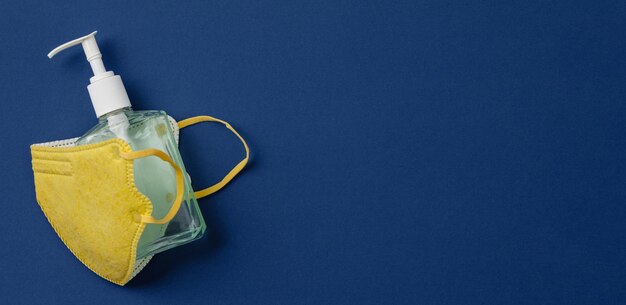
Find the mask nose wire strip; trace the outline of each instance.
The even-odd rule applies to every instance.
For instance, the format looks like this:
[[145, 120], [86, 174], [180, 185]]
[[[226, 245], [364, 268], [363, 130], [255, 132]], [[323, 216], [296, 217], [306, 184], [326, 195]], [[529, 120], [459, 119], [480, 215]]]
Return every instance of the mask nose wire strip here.
[[246, 165], [248, 162], [250, 153], [249, 148], [247, 144], [243, 138], [229, 123], [219, 119], [209, 116], [197, 116], [182, 120], [178, 122], [179, 129], [202, 122], [216, 122], [220, 123], [224, 125], [232, 132], [237, 136], [243, 145], [245, 150], [245, 158], [241, 161], [219, 182], [211, 186], [201, 190], [195, 192], [195, 196], [199, 199], [214, 193], [218, 191], [231, 181]]
[[132, 160], [151, 156], [155, 156], [168, 163], [172, 166], [175, 171], [176, 177], [176, 188], [177, 186], [176, 196], [173, 205], [165, 216], [160, 220], [148, 215], [141, 215], [140, 221], [144, 223], [155, 224], [164, 224], [168, 222], [176, 215], [180, 208], [182, 202], [184, 189], [184, 183], [182, 170], [173, 161], [167, 154], [162, 151], [155, 149], [145, 149], [145, 150], [126, 152], [120, 152], [121, 157], [127, 160]]

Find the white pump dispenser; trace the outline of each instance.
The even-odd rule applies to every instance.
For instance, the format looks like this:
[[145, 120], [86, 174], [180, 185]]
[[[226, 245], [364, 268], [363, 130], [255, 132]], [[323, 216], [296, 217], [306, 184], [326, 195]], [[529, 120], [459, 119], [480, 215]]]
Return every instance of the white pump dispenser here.
[[81, 44], [84, 50], [87, 60], [90, 64], [94, 74], [90, 79], [90, 83], [87, 87], [97, 118], [113, 111], [131, 106], [128, 96], [120, 76], [114, 75], [114, 71], [106, 71], [95, 37], [96, 31], [90, 34], [65, 43], [52, 50], [47, 56], [51, 58], [59, 52], [76, 45]]

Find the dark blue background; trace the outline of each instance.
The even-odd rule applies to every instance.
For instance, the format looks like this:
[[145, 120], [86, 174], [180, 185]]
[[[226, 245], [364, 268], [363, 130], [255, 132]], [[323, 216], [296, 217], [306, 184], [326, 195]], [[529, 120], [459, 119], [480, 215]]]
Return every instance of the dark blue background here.
[[[3, 214], [0, 226], [0, 303], [111, 304], [458, 304], [614, 304], [626, 302], [626, 139], [626, 5], [621, 1], [457, 1], [159, 1], [141, 4], [136, 1], [80, 1], [62, 3], [11, 1], [0, 1], [0, 164]], [[97, 123], [85, 87], [91, 72], [80, 49], [69, 50], [50, 61], [45, 55], [56, 45], [99, 29], [98, 39], [107, 67], [123, 77], [135, 109], [163, 109], [178, 119], [206, 113], [230, 121], [248, 139], [254, 155], [249, 168], [226, 189], [200, 202], [211, 232], [201, 240], [159, 255], [125, 288], [101, 280], [72, 256], [52, 230], [35, 201], [29, 149], [31, 143], [78, 136]], [[202, 125], [183, 132], [181, 151], [197, 188], [214, 183], [243, 156], [236, 138], [218, 126]]]

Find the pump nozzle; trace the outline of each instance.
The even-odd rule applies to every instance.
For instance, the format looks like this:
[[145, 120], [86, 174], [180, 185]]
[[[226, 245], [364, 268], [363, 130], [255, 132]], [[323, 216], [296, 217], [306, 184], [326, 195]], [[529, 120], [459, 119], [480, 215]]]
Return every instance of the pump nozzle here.
[[122, 108], [131, 106], [126, 92], [120, 76], [114, 75], [113, 71], [106, 71], [98, 45], [95, 38], [96, 30], [93, 33], [73, 40], [63, 44], [52, 50], [47, 56], [51, 58], [60, 52], [75, 45], [81, 44], [87, 59], [93, 71], [94, 76], [90, 78], [90, 83], [88, 90], [95, 110], [98, 117], [109, 112]]
[[86, 57], [86, 58], [90, 64], [94, 74], [94, 76], [99, 76], [98, 75], [106, 72], [106, 70], [102, 60], [102, 56], [101, 54], [95, 38], [96, 30], [90, 34], [76, 39], [63, 44], [57, 47], [47, 55], [50, 59], [51, 58], [58, 53], [70, 47], [74, 46], [78, 44], [82, 44]]

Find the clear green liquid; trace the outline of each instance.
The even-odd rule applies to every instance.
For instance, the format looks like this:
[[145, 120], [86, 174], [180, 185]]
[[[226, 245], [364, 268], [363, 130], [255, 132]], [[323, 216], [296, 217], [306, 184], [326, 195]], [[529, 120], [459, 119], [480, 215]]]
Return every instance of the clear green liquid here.
[[[168, 154], [173, 160], [185, 173], [185, 187], [183, 201], [177, 214], [169, 223], [160, 225], [154, 224], [147, 224], [138, 244], [136, 259], [140, 259], [195, 240], [201, 237], [206, 227], [178, 149], [167, 115], [161, 111], [134, 111], [129, 108], [125, 108], [108, 114], [101, 117], [98, 124], [84, 135], [78, 139], [77, 145], [91, 144], [115, 138], [120, 138], [128, 142], [133, 150], [139, 150], [153, 148], [161, 150]], [[155, 157], [148, 157], [134, 160], [134, 181], [139, 191], [149, 198], [153, 206], [152, 216], [158, 219], [166, 215], [173, 203], [176, 193], [176, 183], [174, 171], [170, 165]]]

